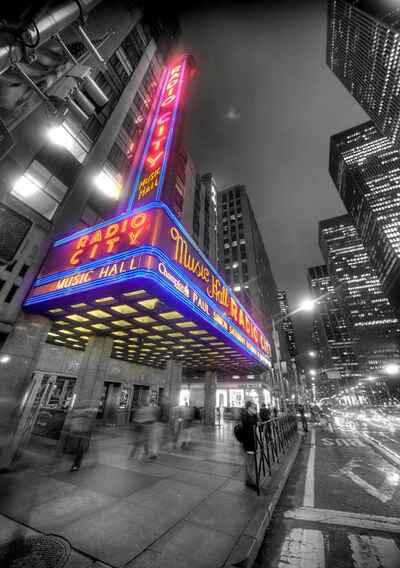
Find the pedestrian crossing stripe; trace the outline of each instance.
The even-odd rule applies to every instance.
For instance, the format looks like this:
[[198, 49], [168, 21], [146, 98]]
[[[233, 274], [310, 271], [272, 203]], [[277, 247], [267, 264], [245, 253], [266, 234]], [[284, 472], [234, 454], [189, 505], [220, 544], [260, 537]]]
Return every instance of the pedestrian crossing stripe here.
[[287, 518], [313, 522], [343, 526], [355, 527], [363, 529], [383, 531], [385, 532], [400, 533], [400, 518], [366, 514], [361, 514], [336, 510], [323, 509], [308, 507], [300, 507], [296, 509], [287, 511], [283, 514]]
[[[281, 550], [278, 568], [326, 568], [324, 536], [321, 530], [298, 528], [293, 528], [285, 538]], [[393, 539], [367, 535], [347, 534], [351, 552], [353, 568], [398, 568], [400, 564], [400, 551]]]

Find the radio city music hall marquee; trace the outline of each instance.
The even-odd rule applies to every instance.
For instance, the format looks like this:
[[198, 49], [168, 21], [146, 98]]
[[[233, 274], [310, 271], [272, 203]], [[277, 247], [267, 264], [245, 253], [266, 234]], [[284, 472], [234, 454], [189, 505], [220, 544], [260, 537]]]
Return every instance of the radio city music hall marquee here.
[[256, 323], [243, 307], [188, 234], [168, 205], [168, 186], [164, 183], [168, 174], [167, 170], [183, 85], [187, 69], [186, 56], [166, 70], [144, 135], [140, 156], [135, 165], [131, 197], [124, 213], [115, 218], [58, 240], [54, 243], [25, 303], [25, 308], [43, 312], [54, 306], [75, 303], [81, 294], [94, 298], [105, 291], [111, 294], [113, 287], [143, 285], [147, 282], [167, 302], [169, 298], [182, 310], [190, 313], [190, 317], [199, 319], [218, 331], [264, 366], [268, 365], [271, 352], [269, 341]]

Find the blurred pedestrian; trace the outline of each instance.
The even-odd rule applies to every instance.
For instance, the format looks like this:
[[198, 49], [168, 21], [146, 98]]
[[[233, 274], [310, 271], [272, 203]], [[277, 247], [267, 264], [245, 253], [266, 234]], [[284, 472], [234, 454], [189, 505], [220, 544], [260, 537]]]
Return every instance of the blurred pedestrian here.
[[178, 439], [177, 444], [183, 449], [187, 449], [190, 447], [192, 440], [194, 413], [193, 407], [187, 406], [182, 407], [182, 416], [183, 420], [182, 425]]
[[277, 418], [278, 416], [278, 410], [275, 405], [272, 410], [273, 414], [273, 418]]
[[299, 411], [303, 429], [304, 433], [308, 431], [308, 427], [307, 418], [305, 415], [305, 410], [303, 405], [299, 405], [298, 409]]
[[251, 487], [256, 488], [255, 466], [254, 459], [255, 445], [254, 428], [257, 424], [257, 406], [251, 401], [247, 401], [241, 415], [242, 431], [242, 441], [245, 458], [245, 481], [246, 485]]
[[157, 419], [157, 412], [156, 407], [148, 405], [143, 405], [136, 408], [133, 416], [134, 430], [134, 442], [129, 457], [132, 459], [153, 458], [157, 456], [149, 452], [154, 449], [152, 447], [154, 440], [154, 426]]
[[74, 460], [70, 470], [72, 472], [76, 471], [80, 469], [83, 457], [89, 448], [91, 436], [95, 415], [95, 411], [88, 407], [84, 408], [75, 408], [72, 412], [70, 417], [69, 430], [67, 441], [68, 445], [72, 450], [74, 454]]

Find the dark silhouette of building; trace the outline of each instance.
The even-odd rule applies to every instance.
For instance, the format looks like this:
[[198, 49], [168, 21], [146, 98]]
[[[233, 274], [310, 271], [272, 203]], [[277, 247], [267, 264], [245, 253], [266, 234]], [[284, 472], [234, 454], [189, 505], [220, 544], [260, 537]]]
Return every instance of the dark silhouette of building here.
[[338, 298], [340, 306], [355, 348], [361, 372], [366, 375], [385, 375], [385, 365], [400, 360], [399, 339], [399, 323], [382, 288], [377, 274], [371, 265], [367, 252], [349, 215], [344, 215], [319, 222], [319, 241], [321, 249], [333, 287]]
[[400, 9], [398, 2], [379, 0], [373, 2], [369, 0], [328, 0], [327, 64], [330, 68], [371, 118], [381, 133], [396, 143], [400, 143], [400, 99], [398, 89], [400, 77], [400, 45], [398, 38], [400, 27]]
[[368, 122], [332, 136], [330, 146], [330, 174], [368, 252], [372, 264], [378, 275], [384, 290], [397, 314], [400, 314], [400, 203], [398, 197], [398, 188], [400, 181], [400, 152], [389, 139], [381, 135], [372, 122]]

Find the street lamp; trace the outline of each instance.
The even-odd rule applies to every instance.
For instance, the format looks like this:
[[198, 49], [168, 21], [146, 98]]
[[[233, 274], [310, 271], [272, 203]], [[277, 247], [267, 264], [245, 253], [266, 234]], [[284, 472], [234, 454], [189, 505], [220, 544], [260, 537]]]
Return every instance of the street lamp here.
[[316, 300], [310, 299], [306, 299], [302, 301], [298, 309], [300, 311], [312, 311], [314, 307], [315, 301]]
[[308, 354], [310, 357], [315, 358], [317, 355], [315, 351], [309, 351]]
[[388, 375], [393, 376], [399, 373], [400, 371], [400, 367], [398, 364], [394, 363], [389, 363], [391, 364], [387, 364], [384, 368], [384, 370]]

